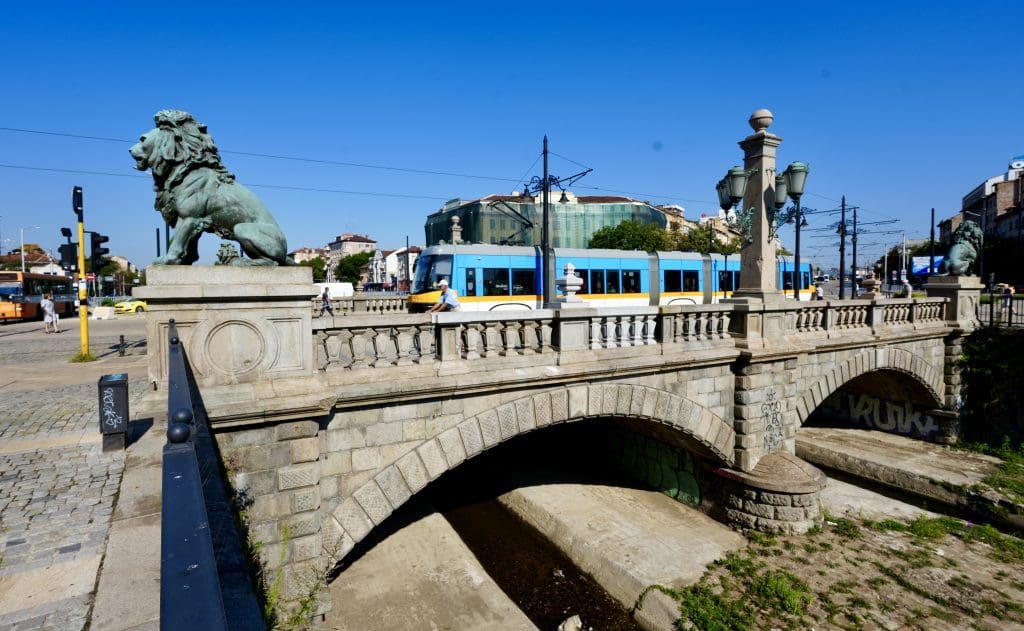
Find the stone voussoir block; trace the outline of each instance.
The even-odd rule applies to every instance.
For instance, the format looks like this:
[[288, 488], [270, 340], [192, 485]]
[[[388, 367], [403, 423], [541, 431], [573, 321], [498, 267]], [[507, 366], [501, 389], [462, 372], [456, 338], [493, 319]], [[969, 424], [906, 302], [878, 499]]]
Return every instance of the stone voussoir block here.
[[552, 407], [551, 394], [547, 392], [543, 392], [537, 394], [532, 397], [532, 406], [534, 413], [534, 418], [536, 427], [543, 427], [551, 424], [553, 419], [552, 414]]
[[400, 471], [396, 466], [392, 465], [387, 467], [375, 477], [376, 482], [390, 503], [392, 507], [396, 509], [406, 502], [412, 496], [412, 492]]
[[395, 465], [401, 473], [411, 492], [415, 493], [424, 488], [430, 480], [429, 475], [418, 452], [411, 451], [397, 461]]
[[532, 398], [525, 398], [525, 397], [515, 401], [517, 420], [520, 434], [531, 431], [537, 427], [535, 413]]
[[353, 493], [353, 496], [374, 524], [377, 525], [384, 521], [392, 512], [392, 505], [388, 500], [384, 493], [375, 480], [371, 480], [362, 486]]
[[475, 418], [473, 418], [460, 423], [457, 427], [462, 440], [467, 458], [474, 456], [481, 452], [484, 448], [484, 444], [481, 430]]
[[374, 524], [370, 517], [354, 497], [349, 497], [332, 511], [332, 516], [347, 533], [356, 541], [362, 540], [372, 529]]
[[441, 433], [437, 438], [449, 467], [452, 468], [462, 463], [467, 458], [465, 447], [462, 441], [461, 434], [456, 426]]

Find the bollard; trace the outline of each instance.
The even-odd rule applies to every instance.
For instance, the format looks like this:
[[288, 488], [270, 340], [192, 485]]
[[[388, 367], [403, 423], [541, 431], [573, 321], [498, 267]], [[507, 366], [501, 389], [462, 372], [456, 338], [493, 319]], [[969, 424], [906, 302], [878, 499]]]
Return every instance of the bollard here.
[[100, 429], [103, 436], [102, 448], [104, 452], [126, 448], [129, 413], [127, 384], [128, 380], [126, 372], [101, 376], [98, 383], [99, 399], [99, 411]]
[[120, 335], [119, 352], [119, 356], [124, 356], [126, 351], [126, 345], [124, 335]]

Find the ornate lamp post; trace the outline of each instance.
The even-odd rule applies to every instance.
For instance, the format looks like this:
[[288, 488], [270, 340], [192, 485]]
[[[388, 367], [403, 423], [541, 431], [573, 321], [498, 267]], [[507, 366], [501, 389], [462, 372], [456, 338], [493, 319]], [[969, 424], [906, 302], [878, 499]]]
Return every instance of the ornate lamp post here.
[[[803, 192], [809, 168], [803, 162], [793, 162], [782, 175], [776, 175], [776, 149], [783, 142], [781, 138], [767, 131], [773, 120], [772, 112], [761, 108], [752, 114], [748, 122], [755, 132], [739, 143], [744, 152], [744, 166], [731, 168], [716, 187], [722, 209], [734, 207], [742, 201], [743, 205], [738, 214], [736, 223], [743, 234], [745, 243], [742, 251], [740, 285], [733, 296], [767, 302], [780, 299], [773, 246], [779, 221], [794, 219], [797, 223], [797, 249], [799, 253], [799, 229], [802, 224], [799, 208], [799, 199]], [[776, 212], [784, 205], [787, 195], [796, 202], [795, 215]], [[794, 282], [795, 293], [799, 297], [799, 282]], [[779, 191], [780, 181], [785, 191]], [[799, 265], [798, 253], [795, 263]]]

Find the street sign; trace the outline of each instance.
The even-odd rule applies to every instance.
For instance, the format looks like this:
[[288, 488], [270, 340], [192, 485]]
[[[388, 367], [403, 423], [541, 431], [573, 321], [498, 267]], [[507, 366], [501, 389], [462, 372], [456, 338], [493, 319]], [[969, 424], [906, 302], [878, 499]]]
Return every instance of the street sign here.
[[90, 272], [86, 274], [86, 279], [91, 282], [91, 281], [95, 281], [95, 274], [91, 272]]

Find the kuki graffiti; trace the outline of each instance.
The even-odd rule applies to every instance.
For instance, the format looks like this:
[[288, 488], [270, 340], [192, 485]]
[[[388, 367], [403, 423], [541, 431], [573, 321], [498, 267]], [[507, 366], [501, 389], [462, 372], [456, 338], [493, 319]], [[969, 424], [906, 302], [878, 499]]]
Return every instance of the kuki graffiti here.
[[865, 394], [847, 393], [840, 391], [830, 396], [815, 414], [819, 419], [836, 421], [921, 438], [929, 438], [940, 429], [934, 418], [907, 401], [890, 401]]

